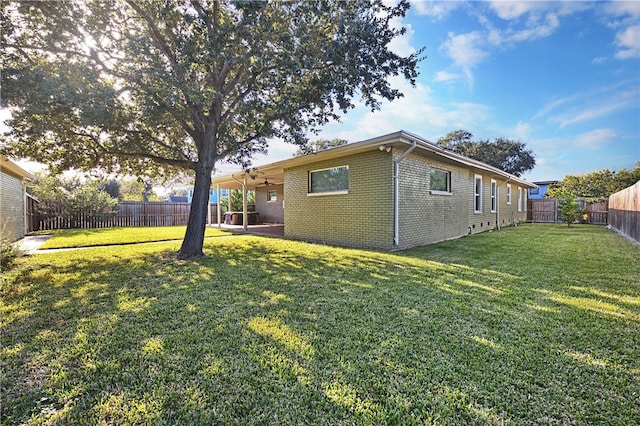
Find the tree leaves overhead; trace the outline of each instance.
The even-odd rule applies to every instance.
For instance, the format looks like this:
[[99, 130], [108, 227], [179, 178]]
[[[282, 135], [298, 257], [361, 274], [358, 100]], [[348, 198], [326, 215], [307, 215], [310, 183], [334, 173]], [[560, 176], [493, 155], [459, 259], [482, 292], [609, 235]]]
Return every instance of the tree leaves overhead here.
[[[403, 58], [387, 50], [387, 43], [405, 30], [391, 28], [388, 20], [404, 14], [409, 4], [402, 2], [395, 9], [378, 2], [276, 2], [242, 1], [235, 2], [165, 1], [146, 2], [105, 0], [86, 2], [27, 2], [3, 4], [3, 43], [4, 52], [3, 104], [13, 112], [11, 140], [4, 139], [5, 152], [49, 162], [61, 169], [99, 167], [149, 170], [153, 162], [162, 167], [195, 168], [196, 162], [226, 160], [244, 163], [255, 153], [266, 150], [268, 138], [277, 137], [304, 145], [307, 133], [353, 107], [353, 97], [360, 97], [374, 110], [382, 99], [393, 99], [402, 95], [388, 84], [387, 76], [401, 74], [414, 83], [418, 54]], [[26, 147], [39, 139], [40, 148]]]
[[562, 197], [566, 194], [588, 201], [601, 201], [607, 199], [611, 195], [633, 185], [640, 180], [640, 161], [635, 163], [635, 168], [631, 169], [622, 168], [618, 172], [605, 169], [579, 175], [567, 175], [559, 182], [550, 186], [544, 197]]
[[493, 142], [487, 141], [472, 141], [473, 136], [470, 132], [462, 130], [456, 130], [439, 139], [436, 144], [442, 147], [493, 166], [513, 175], [519, 176], [526, 171], [532, 169], [535, 165], [535, 158], [532, 151], [526, 149], [526, 144], [504, 138], [497, 138]]

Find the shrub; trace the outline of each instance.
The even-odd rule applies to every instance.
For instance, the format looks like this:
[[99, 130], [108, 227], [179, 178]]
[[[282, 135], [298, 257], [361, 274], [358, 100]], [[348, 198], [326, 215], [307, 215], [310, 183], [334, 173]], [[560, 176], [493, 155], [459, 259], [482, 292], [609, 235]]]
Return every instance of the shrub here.
[[579, 206], [575, 199], [571, 194], [565, 194], [558, 199], [560, 204], [560, 210], [559, 212], [561, 221], [566, 222], [569, 226], [579, 220], [584, 212]]
[[4, 271], [5, 270], [11, 269], [14, 264], [15, 260], [18, 256], [19, 252], [17, 248], [13, 245], [6, 239], [2, 239], [0, 242], [0, 269]]

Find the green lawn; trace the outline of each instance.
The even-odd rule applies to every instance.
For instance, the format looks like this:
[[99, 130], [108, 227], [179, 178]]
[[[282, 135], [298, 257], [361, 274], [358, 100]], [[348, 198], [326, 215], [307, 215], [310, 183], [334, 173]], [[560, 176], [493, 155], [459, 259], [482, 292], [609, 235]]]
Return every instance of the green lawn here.
[[[172, 226], [170, 227], [139, 227], [141, 228], [128, 227], [101, 229], [69, 229], [53, 231], [53, 236], [39, 248], [44, 249], [73, 248], [82, 247], [89, 247], [105, 245], [130, 244], [149, 242], [167, 241], [185, 238], [186, 226]], [[206, 228], [205, 237], [211, 237], [223, 235], [228, 235], [227, 231], [211, 228]]]
[[91, 249], [37, 255], [19, 260], [18, 268], [3, 277], [1, 310], [2, 424], [237, 424], [241, 425], [436, 424], [635, 424], [640, 417], [640, 248], [606, 228], [594, 226], [525, 225], [398, 253], [386, 253], [330, 247], [248, 235], [231, 235], [205, 240], [205, 251], [211, 255], [196, 262], [174, 261], [179, 242]]

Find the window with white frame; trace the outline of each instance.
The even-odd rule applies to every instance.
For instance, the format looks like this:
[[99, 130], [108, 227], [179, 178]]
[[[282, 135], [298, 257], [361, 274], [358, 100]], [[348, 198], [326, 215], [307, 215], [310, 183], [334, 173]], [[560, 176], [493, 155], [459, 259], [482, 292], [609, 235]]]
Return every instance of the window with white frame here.
[[430, 171], [430, 189], [432, 193], [451, 193], [451, 172], [439, 169], [433, 168]]
[[334, 194], [345, 194], [348, 192], [349, 184], [349, 166], [340, 166], [332, 168], [310, 171], [309, 174], [309, 195]]
[[506, 202], [509, 206], [511, 203], [511, 184], [507, 184], [506, 187]]
[[277, 191], [275, 190], [269, 190], [267, 194], [267, 202], [273, 202], [277, 201]]
[[523, 190], [523, 209], [526, 213], [527, 209], [527, 202], [528, 192], [527, 190]]
[[482, 213], [482, 176], [478, 175], [475, 175], [474, 190], [474, 213]]
[[492, 179], [491, 180], [491, 212], [496, 212], [497, 210], [497, 184], [496, 180]]
[[522, 188], [518, 187], [518, 204], [517, 208], [519, 212], [522, 211]]

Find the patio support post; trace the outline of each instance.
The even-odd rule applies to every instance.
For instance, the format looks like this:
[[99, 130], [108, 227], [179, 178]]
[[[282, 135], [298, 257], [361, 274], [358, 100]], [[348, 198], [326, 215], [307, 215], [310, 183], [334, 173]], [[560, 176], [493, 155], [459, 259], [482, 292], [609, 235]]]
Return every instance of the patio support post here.
[[217, 216], [217, 222], [218, 228], [221, 228], [221, 196], [220, 185], [216, 183], [217, 198], [216, 196], [217, 204], [216, 202]]
[[243, 210], [243, 228], [246, 232], [248, 228], [248, 212], [247, 199], [246, 182], [246, 178], [243, 178], [242, 190]]

